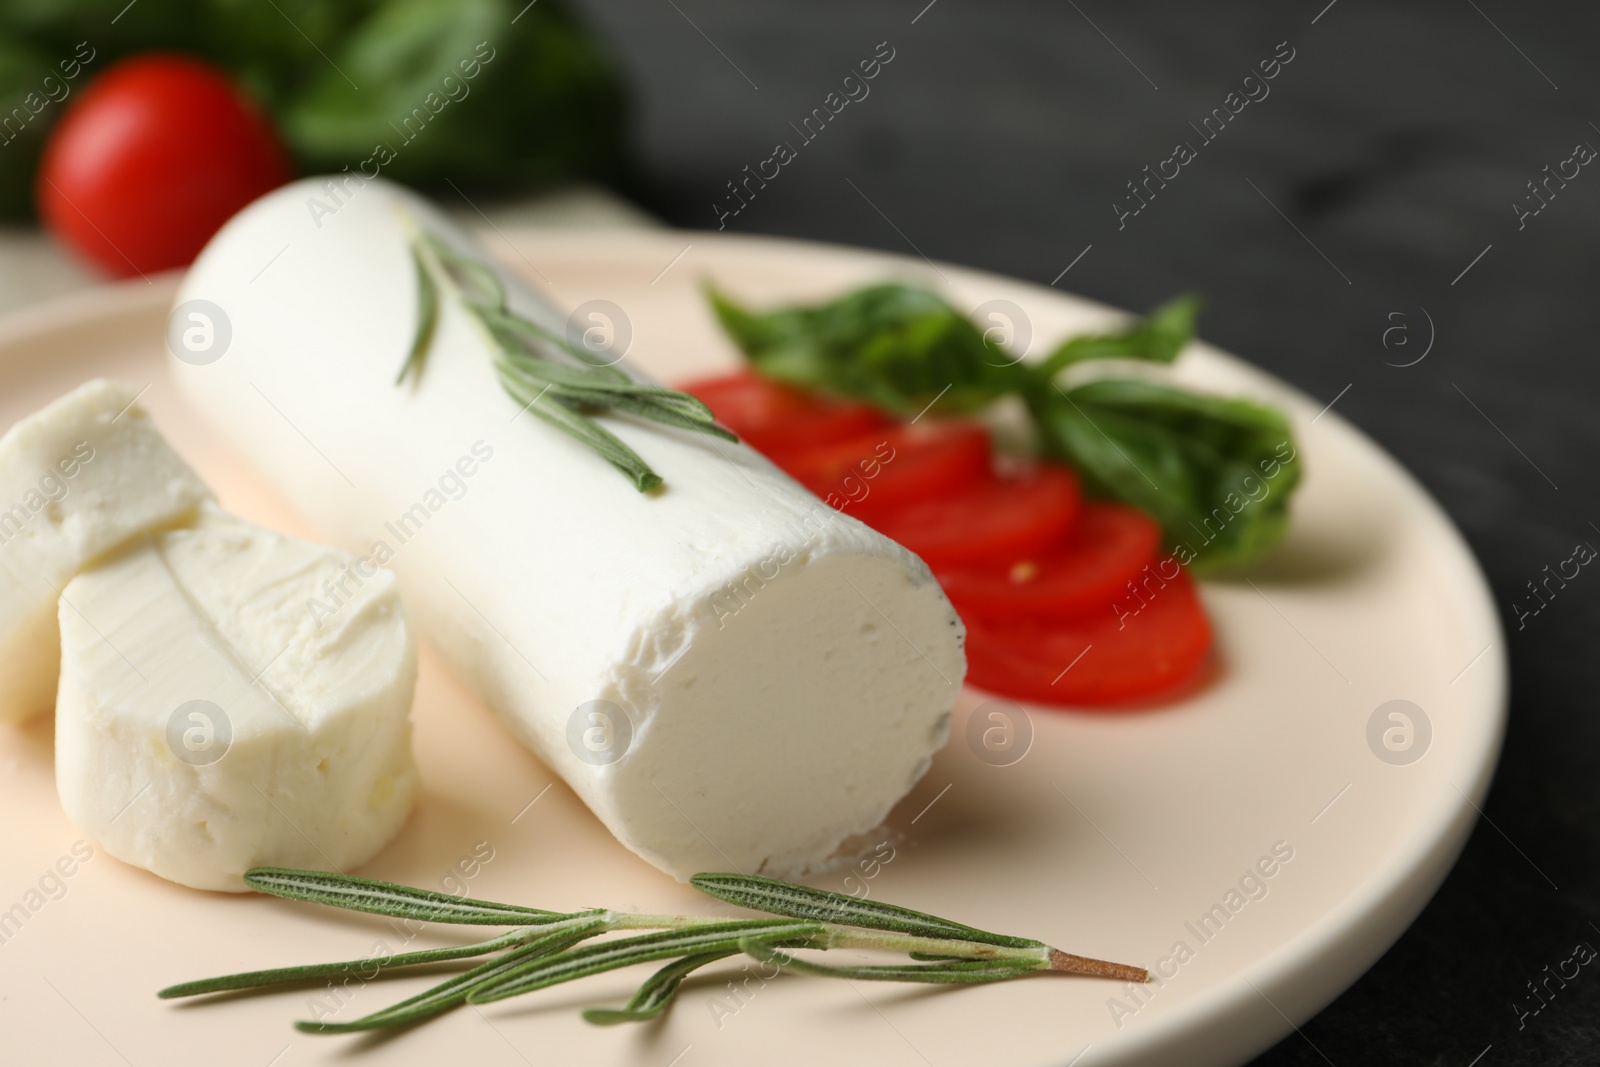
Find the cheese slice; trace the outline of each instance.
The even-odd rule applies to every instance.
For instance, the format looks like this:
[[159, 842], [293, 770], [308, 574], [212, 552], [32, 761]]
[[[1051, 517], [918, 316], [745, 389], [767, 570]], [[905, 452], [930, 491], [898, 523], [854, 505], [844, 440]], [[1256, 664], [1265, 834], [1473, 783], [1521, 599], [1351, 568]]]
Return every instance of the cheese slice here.
[[[422, 227], [476, 258], [485, 255], [422, 200], [391, 184], [340, 178], [344, 192], [330, 214], [325, 179], [305, 180], [267, 195], [228, 223], [197, 260], [176, 299], [209, 301], [231, 321], [231, 348], [205, 367], [174, 360], [172, 371], [199, 410], [325, 538], [398, 571], [407, 599], [431, 638], [511, 731], [563, 777], [624, 846], [678, 878], [718, 869], [795, 876], [825, 865], [847, 839], [874, 828], [923, 773], [949, 733], [949, 715], [964, 675], [963, 627], [926, 566], [902, 547], [827, 507], [750, 448], [616, 416], [599, 418], [666, 479], [663, 490], [643, 495], [590, 449], [534, 417], [501, 390], [486, 340], [447, 290], [421, 380], [395, 386], [418, 319], [409, 227]], [[512, 309], [564, 333], [565, 315], [510, 278]]]
[[0, 721], [16, 721], [49, 708], [55, 695], [59, 658], [56, 606], [60, 590], [91, 561], [150, 531], [187, 521], [210, 493], [161, 436], [137, 401], [137, 391], [122, 383], [94, 379], [16, 424], [0, 440], [0, 680]]
[[344, 870], [365, 862], [398, 832], [410, 808], [417, 778], [411, 754], [409, 716], [416, 666], [415, 644], [392, 572], [366, 566], [338, 551], [274, 533], [206, 506], [193, 527], [159, 532], [72, 579], [61, 596], [62, 663], [56, 722], [57, 784], [69, 819], [120, 859], [182, 884], [203, 889], [245, 891], [242, 874], [257, 864]]

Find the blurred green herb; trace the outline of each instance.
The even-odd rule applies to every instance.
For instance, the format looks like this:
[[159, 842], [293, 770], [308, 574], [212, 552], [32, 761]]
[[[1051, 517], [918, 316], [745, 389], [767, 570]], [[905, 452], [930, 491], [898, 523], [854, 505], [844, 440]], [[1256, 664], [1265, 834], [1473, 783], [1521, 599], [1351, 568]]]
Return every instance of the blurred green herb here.
[[1188, 563], [1200, 573], [1254, 562], [1281, 539], [1287, 528], [1289, 499], [1301, 475], [1289, 423], [1282, 413], [1263, 404], [1199, 393], [1139, 378], [1102, 376], [1066, 386], [1064, 372], [1093, 362], [1108, 370], [1121, 360], [1170, 365], [1193, 337], [1198, 298], [1179, 297], [1121, 331], [1070, 338], [1039, 362], [1023, 362], [933, 291], [894, 283], [863, 287], [821, 304], [753, 312], [713, 288], [707, 293], [718, 321], [760, 374], [789, 384], [856, 397], [897, 414], [972, 414], [1009, 395], [1023, 400], [1042, 454], [1077, 467], [1091, 492], [1128, 501], [1160, 521], [1170, 544], [1188, 547]]
[[[780, 918], [750, 919], [640, 914], [594, 909], [563, 913], [454, 897], [391, 883], [313, 871], [258, 867], [244, 876], [251, 888], [282, 897], [416, 921], [514, 926], [508, 933], [476, 944], [355, 960], [243, 973], [173, 985], [157, 993], [163, 999], [262, 988], [352, 974], [364, 981], [406, 972], [411, 967], [499, 953], [427, 990], [364, 1017], [343, 1021], [320, 1019], [295, 1023], [297, 1030], [332, 1035], [414, 1024], [465, 1003], [488, 1003], [640, 963], [671, 961], [647, 979], [623, 1008], [588, 1008], [582, 1016], [596, 1026], [647, 1021], [665, 1012], [684, 978], [697, 968], [742, 953], [781, 969], [826, 977], [947, 984], [975, 984], [1008, 980], [1039, 972], [1069, 973], [1140, 983], [1149, 979], [1142, 968], [1070, 955], [1038, 941], [984, 931], [924, 913], [767, 878], [728, 874], [698, 874], [690, 883], [713, 897]], [[865, 949], [907, 953], [912, 962], [829, 967], [781, 950]], [[596, 941], [600, 934], [649, 930]]]
[[[21, 215], [31, 211], [33, 176], [44, 134], [91, 80], [123, 56], [150, 50], [179, 51], [207, 59], [233, 74], [274, 119], [303, 172], [373, 170], [402, 183], [449, 192], [452, 180], [468, 192], [520, 189], [577, 175], [612, 177], [620, 171], [624, 90], [608, 56], [559, 0], [458, 0], [279, 0], [262, 4], [223, 0], [177, 0], [129, 5], [126, 0], [35, 0], [0, 5], [0, 116], [13, 117], [0, 139], [0, 214]], [[92, 54], [73, 78], [62, 65]]]
[[428, 264], [424, 261], [420, 249], [413, 244], [411, 251], [417, 286], [417, 320], [412, 345], [397, 377], [396, 384], [402, 384], [410, 374], [420, 375], [422, 365], [431, 344], [438, 315], [438, 288]]
[[417, 232], [410, 246], [417, 278], [418, 311], [414, 339], [396, 382], [420, 379], [436, 326], [440, 286], [457, 295], [494, 350], [495, 368], [503, 388], [523, 409], [584, 443], [631, 480], [642, 493], [662, 485], [662, 479], [635, 451], [588, 416], [601, 412], [618, 413], [732, 441], [738, 438], [716, 424], [711, 412], [699, 399], [681, 392], [638, 382], [616, 367], [596, 362], [591, 354], [562, 335], [510, 310], [506, 291], [497, 272], [432, 235]]

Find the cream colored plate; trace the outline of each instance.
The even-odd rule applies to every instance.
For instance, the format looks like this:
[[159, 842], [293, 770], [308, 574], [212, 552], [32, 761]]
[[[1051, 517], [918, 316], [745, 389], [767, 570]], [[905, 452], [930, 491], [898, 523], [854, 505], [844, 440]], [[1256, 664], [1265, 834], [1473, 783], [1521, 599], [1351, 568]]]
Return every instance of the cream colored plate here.
[[[81, 836], [62, 817], [54, 791], [50, 718], [0, 735], [0, 985], [5, 1058], [15, 1062], [294, 1065], [344, 1061], [362, 1049], [386, 1063], [674, 1064], [1092, 1065], [1241, 1063], [1333, 999], [1390, 945], [1438, 887], [1473, 824], [1500, 746], [1507, 684], [1503, 645], [1484, 580], [1456, 531], [1414, 479], [1333, 412], [1223, 353], [1199, 345], [1182, 359], [1181, 376], [1204, 387], [1268, 397], [1293, 413], [1308, 471], [1288, 544], [1247, 578], [1204, 585], [1220, 648], [1214, 679], [1183, 701], [1144, 713], [1100, 716], [1031, 709], [1032, 745], [1017, 763], [979, 759], [964, 727], [983, 694], [964, 694], [951, 744], [883, 831], [894, 858], [880, 867], [834, 873], [817, 884], [921, 908], [1086, 953], [1166, 970], [1165, 984], [1132, 992], [1110, 982], [1047, 976], [989, 987], [943, 989], [791, 978], [745, 984], [736, 964], [689, 983], [664, 1024], [599, 1030], [579, 1021], [580, 1006], [623, 1001], [644, 971], [608, 975], [376, 1040], [301, 1036], [288, 1023], [313, 1015], [316, 989], [185, 1005], [155, 1000], [157, 987], [202, 976], [448, 942], [459, 930], [428, 930], [413, 939], [383, 921], [266, 899], [183, 890], [97, 852], [62, 879], [48, 874]], [[425, 652], [415, 712], [424, 794], [404, 833], [362, 874], [552, 908], [601, 905], [663, 911], [719, 908], [630, 855]], [[489, 244], [569, 308], [600, 298], [625, 309], [634, 333], [629, 358], [668, 380], [733, 364], [697, 290], [706, 277], [755, 302], [818, 297], [889, 274], [943, 284], [965, 308], [1004, 299], [1024, 310], [1039, 350], [1067, 332], [1112, 322], [1110, 310], [1029, 283], [843, 248], [692, 233], [556, 235], [522, 232]], [[9, 321], [0, 330], [0, 426], [97, 374], [136, 382], [160, 425], [233, 509], [291, 532], [308, 533], [209, 435], [168, 384], [162, 349], [171, 278], [96, 291]], [[321, 991], [350, 1018], [420, 990], [421, 978]], [[1240, 879], [1275, 848], [1293, 855], [1265, 880]], [[1394, 699], [1412, 702], [1407, 723], [1376, 710]], [[292, 249], [271, 269], [294, 270]]]

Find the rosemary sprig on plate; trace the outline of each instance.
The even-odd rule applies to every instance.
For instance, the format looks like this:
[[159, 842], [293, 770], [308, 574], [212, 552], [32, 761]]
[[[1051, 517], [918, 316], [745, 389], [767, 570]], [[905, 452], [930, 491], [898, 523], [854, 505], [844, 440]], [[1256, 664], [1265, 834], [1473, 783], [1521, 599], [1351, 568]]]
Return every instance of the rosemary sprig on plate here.
[[[974, 985], [1008, 980], [1039, 972], [1060, 972], [1139, 982], [1149, 980], [1142, 968], [1071, 955], [1038, 941], [990, 932], [917, 911], [768, 878], [730, 874], [697, 874], [690, 884], [718, 899], [775, 917], [755, 919], [640, 914], [594, 909], [563, 913], [470, 899], [380, 881], [314, 871], [257, 867], [244, 876], [251, 888], [282, 897], [416, 921], [513, 927], [507, 932], [476, 944], [422, 950], [383, 957], [256, 971], [184, 983], [160, 990], [162, 999], [258, 988], [357, 974], [365, 980], [388, 976], [414, 966], [484, 956], [492, 957], [421, 993], [363, 1017], [345, 1021], [299, 1021], [294, 1026], [305, 1033], [332, 1034], [391, 1028], [416, 1023], [465, 1003], [489, 1003], [639, 963], [669, 961], [646, 980], [623, 1008], [590, 1008], [582, 1016], [598, 1026], [658, 1018], [670, 1005], [685, 977], [699, 968], [740, 953], [795, 973], [850, 979]], [[831, 966], [793, 955], [794, 950], [849, 949], [901, 951], [910, 958], [902, 963]], [[617, 931], [626, 936], [592, 940]]]
[[435, 236], [415, 229], [411, 248], [417, 279], [417, 322], [413, 341], [395, 384], [420, 378], [437, 327], [441, 289], [458, 296], [494, 350], [495, 368], [504, 390], [526, 410], [584, 443], [628, 477], [641, 492], [658, 487], [663, 481], [637, 453], [589, 416], [602, 411], [623, 414], [733, 441], [738, 438], [715, 423], [712, 413], [702, 402], [686, 393], [638, 382], [614, 365], [597, 362], [592, 354], [553, 331], [509, 309], [506, 291], [496, 270], [461, 253]]

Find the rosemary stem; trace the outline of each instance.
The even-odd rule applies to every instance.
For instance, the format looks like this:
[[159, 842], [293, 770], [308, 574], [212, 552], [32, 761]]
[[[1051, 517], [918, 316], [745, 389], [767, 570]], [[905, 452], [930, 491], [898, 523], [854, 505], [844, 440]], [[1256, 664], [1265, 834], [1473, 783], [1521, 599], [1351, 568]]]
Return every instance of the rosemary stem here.
[[[1041, 943], [1025, 947], [1008, 947], [958, 939], [931, 938], [828, 924], [824, 934], [827, 948], [852, 948], [978, 959], [1026, 961], [1037, 964], [1036, 969], [1142, 983], [1150, 979], [1144, 968], [1067, 953]], [[614, 930], [687, 929], [727, 921], [720, 917], [622, 913], [611, 913], [607, 928]]]
[[1143, 984], [1149, 982], [1150, 976], [1146, 969], [1067, 953], [1051, 947], [1048, 951], [1049, 969], [1053, 971], [1108, 978]]
[[854, 948], [924, 954], [931, 956], [956, 956], [972, 959], [1024, 961], [1037, 964], [1037, 969], [1048, 969], [1050, 947], [1041, 944], [1027, 947], [1005, 947], [958, 939], [934, 938], [829, 925], [826, 935], [828, 948]]

